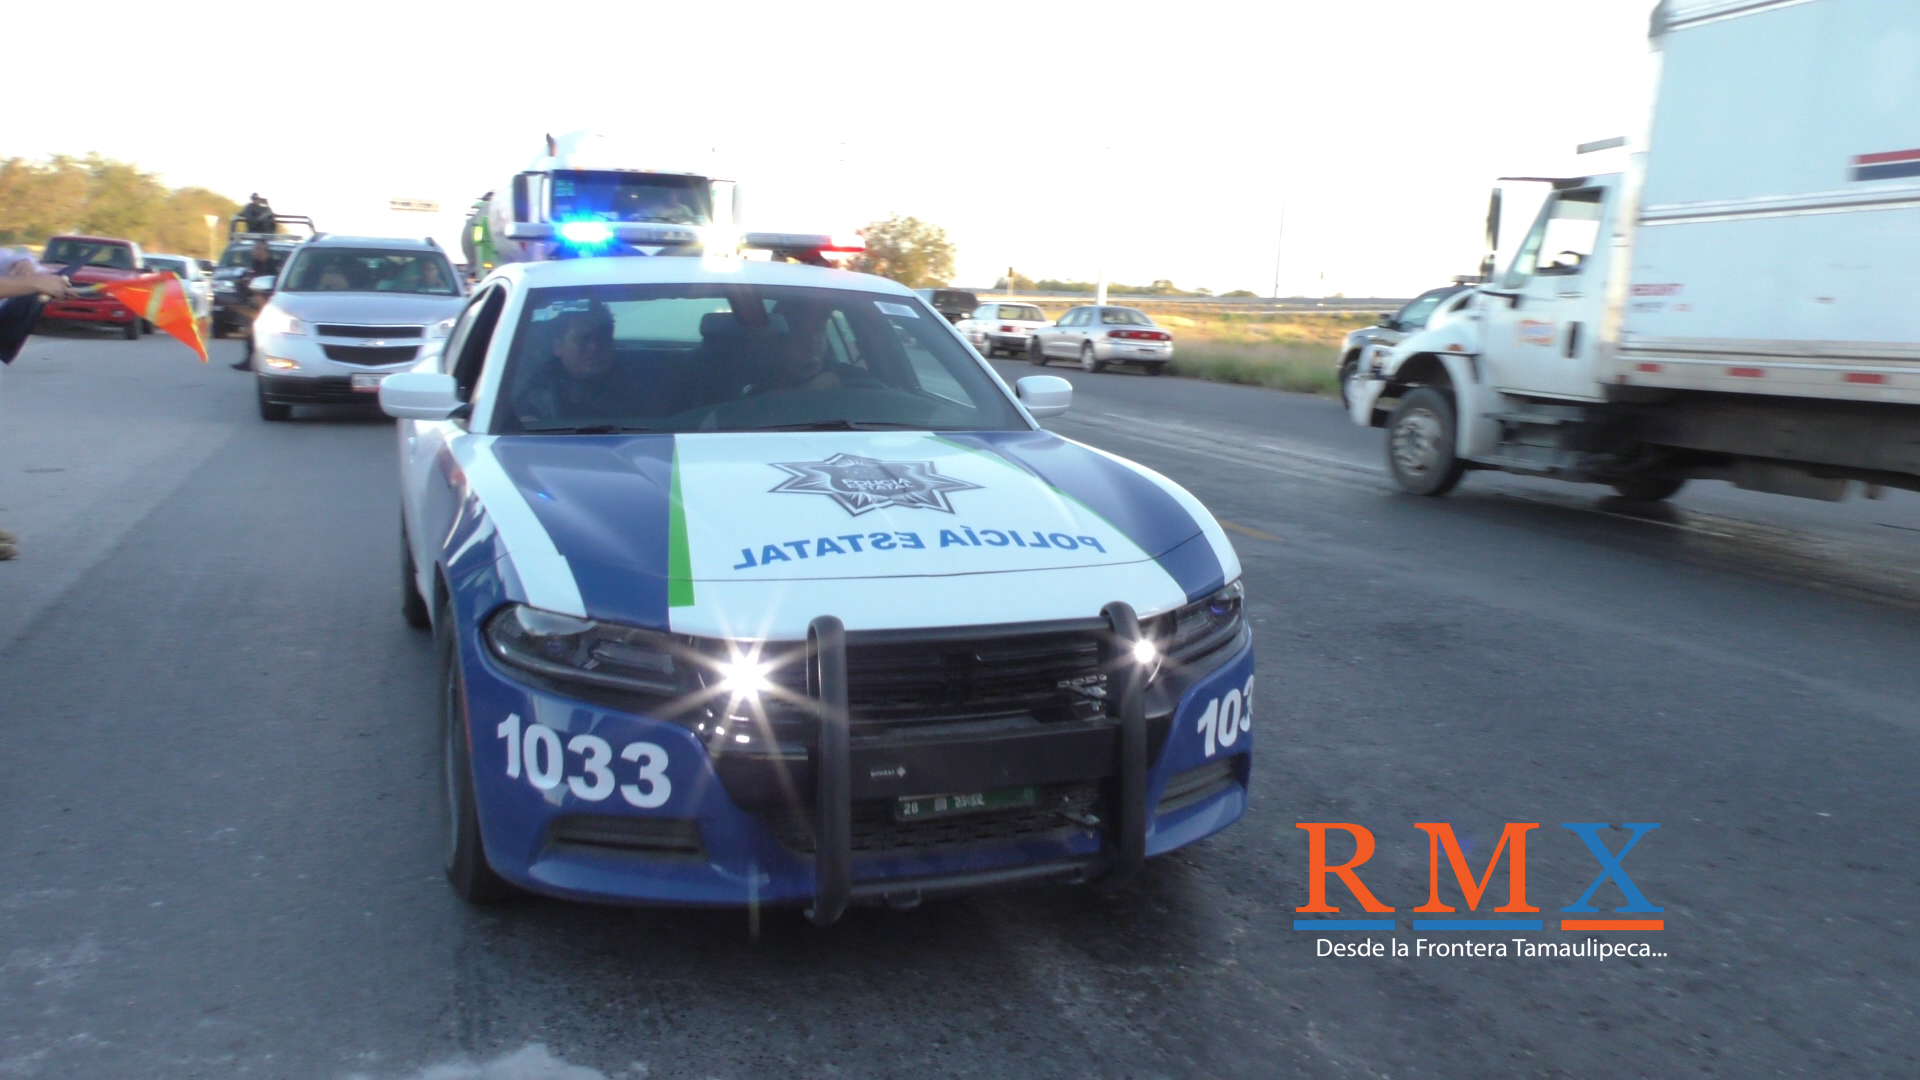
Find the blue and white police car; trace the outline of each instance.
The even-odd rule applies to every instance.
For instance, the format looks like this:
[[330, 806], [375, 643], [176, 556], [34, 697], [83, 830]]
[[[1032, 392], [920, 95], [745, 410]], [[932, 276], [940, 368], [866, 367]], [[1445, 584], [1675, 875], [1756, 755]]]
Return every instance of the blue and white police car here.
[[712, 258], [591, 258], [504, 265], [477, 287], [438, 358], [384, 380], [379, 401], [399, 421], [405, 614], [438, 641], [447, 874], [462, 897], [481, 903], [522, 890], [592, 901], [718, 905], [802, 905], [823, 924], [855, 902], [909, 906], [927, 897], [1018, 885], [1122, 880], [1153, 857], [1226, 828], [1246, 809], [1254, 663], [1236, 554], [1218, 523], [1191, 494], [1151, 470], [1042, 430], [1035, 420], [1067, 408], [1072, 387], [1053, 376], [1023, 378], [1011, 392], [944, 319], [895, 282], [816, 266]]

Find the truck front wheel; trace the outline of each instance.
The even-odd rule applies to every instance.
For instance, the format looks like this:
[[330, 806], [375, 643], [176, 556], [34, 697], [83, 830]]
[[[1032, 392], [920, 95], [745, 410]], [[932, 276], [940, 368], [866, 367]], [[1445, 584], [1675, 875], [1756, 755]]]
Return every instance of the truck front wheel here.
[[1387, 464], [1396, 484], [1409, 493], [1432, 496], [1444, 495], [1455, 487], [1465, 471], [1465, 464], [1456, 456], [1457, 428], [1453, 404], [1447, 396], [1434, 389], [1421, 386], [1402, 397], [1387, 426]]
[[1624, 478], [1610, 483], [1614, 490], [1625, 499], [1641, 502], [1657, 502], [1665, 500], [1677, 493], [1685, 484], [1686, 480], [1657, 477], [1640, 476]]

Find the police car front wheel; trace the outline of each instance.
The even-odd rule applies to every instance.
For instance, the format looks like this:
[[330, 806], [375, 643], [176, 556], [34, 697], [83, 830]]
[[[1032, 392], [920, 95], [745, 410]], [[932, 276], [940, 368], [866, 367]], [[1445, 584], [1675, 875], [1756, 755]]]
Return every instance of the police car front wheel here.
[[472, 774], [472, 755], [462, 676], [455, 641], [455, 618], [450, 602], [442, 605], [436, 644], [440, 663], [440, 708], [443, 766], [441, 771], [443, 868], [456, 894], [473, 905], [492, 905], [511, 899], [519, 892], [492, 869], [487, 860], [480, 832]]

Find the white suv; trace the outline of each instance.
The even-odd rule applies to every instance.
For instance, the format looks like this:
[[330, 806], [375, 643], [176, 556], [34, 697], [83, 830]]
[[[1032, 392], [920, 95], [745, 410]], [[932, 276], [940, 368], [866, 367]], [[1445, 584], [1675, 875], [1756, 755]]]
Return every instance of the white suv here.
[[1033, 331], [1048, 322], [1041, 309], [1031, 304], [1002, 302], [982, 304], [956, 326], [984, 357], [992, 358], [999, 350], [1015, 355], [1025, 355]]
[[465, 304], [465, 290], [444, 252], [432, 240], [323, 236], [297, 248], [274, 283], [273, 296], [253, 323], [253, 369], [257, 374], [260, 415], [267, 420], [285, 420], [299, 404], [377, 404], [378, 385], [387, 374], [411, 368], [424, 353], [438, 350]]

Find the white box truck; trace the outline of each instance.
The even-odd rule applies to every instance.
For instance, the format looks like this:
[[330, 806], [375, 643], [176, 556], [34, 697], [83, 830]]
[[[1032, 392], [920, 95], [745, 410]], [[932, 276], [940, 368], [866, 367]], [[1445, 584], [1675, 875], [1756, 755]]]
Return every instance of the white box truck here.
[[1469, 469], [1493, 469], [1612, 485], [1628, 499], [1665, 499], [1690, 478], [1719, 478], [1750, 489], [1837, 500], [1854, 487], [1920, 489], [1920, 3], [1915, 0], [1666, 0], [1654, 12], [1653, 35], [1662, 62], [1650, 133], [1623, 173], [1537, 180], [1549, 194], [1506, 266], [1478, 289], [1465, 315], [1371, 355], [1349, 396], [1354, 421], [1387, 428], [1388, 468], [1404, 490], [1442, 495]]

